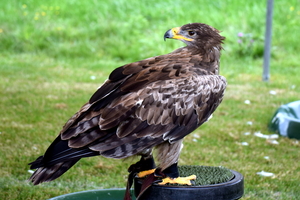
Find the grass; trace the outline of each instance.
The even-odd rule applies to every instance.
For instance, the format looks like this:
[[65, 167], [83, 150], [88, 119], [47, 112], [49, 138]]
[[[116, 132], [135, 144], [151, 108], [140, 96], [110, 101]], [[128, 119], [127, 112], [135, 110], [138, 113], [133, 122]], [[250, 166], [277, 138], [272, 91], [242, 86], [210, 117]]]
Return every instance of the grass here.
[[[260, 131], [265, 134], [272, 134], [267, 130], [267, 125], [276, 109], [282, 104], [298, 100], [300, 95], [298, 34], [300, 30], [300, 3], [296, 0], [285, 1], [281, 0], [275, 1], [274, 7], [271, 72], [270, 83], [262, 82], [263, 47], [266, 1], [240, 1], [236, 0], [216, 1], [203, 0], [199, 1], [159, 0], [145, 1], [124, 0], [106, 1], [45, 1], [29, 0], [21, 2], [16, 0], [6, 1], [0, 0], [0, 108], [1, 112], [0, 125], [0, 199], [45, 199], [67, 193], [85, 190], [103, 188], [125, 187], [128, 166], [137, 158], [123, 161], [97, 157], [83, 159], [59, 179], [35, 187], [26, 181], [29, 176], [27, 164], [43, 153], [56, 136], [64, 124], [88, 99], [114, 68], [124, 64], [156, 55], [167, 53], [183, 45], [177, 41], [163, 42], [163, 34], [170, 28], [193, 22], [207, 23], [219, 29], [227, 39], [225, 43], [221, 61], [221, 74], [227, 78], [229, 85], [223, 102], [211, 120], [186, 138], [179, 164], [221, 166], [241, 172], [245, 178], [245, 194], [243, 199], [298, 199], [300, 194], [299, 189], [300, 166], [298, 165], [300, 143], [296, 140], [280, 137], [278, 145], [270, 144], [266, 140], [253, 136], [254, 132]], [[275, 173], [274, 177], [261, 177], [255, 173], [265, 171]], [[241, 32], [248, 36], [241, 38], [236, 35]], [[277, 95], [270, 95], [269, 90], [275, 90]], [[249, 146], [242, 146], [240, 142], [248, 142]], [[250, 100], [251, 104], [245, 104], [244, 100]], [[253, 125], [247, 125], [250, 120]], [[269, 161], [263, 158], [269, 156]], [[244, 41], [238, 43], [239, 38]]]

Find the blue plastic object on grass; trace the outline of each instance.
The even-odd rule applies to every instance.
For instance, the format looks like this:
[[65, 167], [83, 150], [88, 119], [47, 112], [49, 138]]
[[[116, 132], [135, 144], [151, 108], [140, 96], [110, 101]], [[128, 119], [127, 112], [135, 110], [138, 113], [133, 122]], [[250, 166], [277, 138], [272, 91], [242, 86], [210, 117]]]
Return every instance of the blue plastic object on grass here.
[[300, 139], [300, 101], [296, 101], [280, 106], [278, 109], [275, 113], [269, 125], [269, 129], [278, 133], [283, 136], [291, 138]]

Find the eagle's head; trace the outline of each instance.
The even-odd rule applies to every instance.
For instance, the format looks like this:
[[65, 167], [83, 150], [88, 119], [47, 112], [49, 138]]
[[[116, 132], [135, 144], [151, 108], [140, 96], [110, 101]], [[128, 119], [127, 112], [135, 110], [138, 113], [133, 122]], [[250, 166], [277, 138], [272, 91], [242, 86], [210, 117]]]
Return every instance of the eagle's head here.
[[216, 29], [206, 24], [200, 23], [189, 23], [191, 24], [187, 24], [180, 27], [173, 28], [167, 31], [164, 36], [164, 39], [168, 38], [181, 40], [189, 46], [193, 46], [197, 48], [206, 49], [210, 49], [215, 47], [219, 49], [221, 49], [222, 40], [226, 39], [218, 33], [220, 33], [221, 32]]

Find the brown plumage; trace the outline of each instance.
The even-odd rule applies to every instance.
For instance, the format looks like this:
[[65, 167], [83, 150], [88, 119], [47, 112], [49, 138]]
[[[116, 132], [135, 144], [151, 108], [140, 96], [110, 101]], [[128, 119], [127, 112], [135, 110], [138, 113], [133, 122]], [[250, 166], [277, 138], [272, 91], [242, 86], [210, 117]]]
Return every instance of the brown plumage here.
[[157, 160], [160, 168], [164, 170], [178, 161], [181, 148], [182, 139], [206, 121], [219, 105], [222, 100], [226, 84], [225, 78], [218, 75], [219, 69], [219, 62], [222, 40], [226, 39], [219, 35], [219, 31], [205, 24], [197, 23], [193, 23], [168, 30], [164, 37], [178, 39], [188, 44], [168, 54], [154, 57], [122, 66], [116, 69], [110, 74], [109, 78], [94, 94], [90, 99], [65, 125], [59, 135], [50, 146], [45, 154], [30, 164], [32, 169], [37, 169], [29, 179], [35, 184], [52, 180], [57, 178], [65, 172], [79, 160], [84, 157], [100, 155], [111, 158], [125, 158], [135, 155], [150, 156], [153, 148], [157, 146], [158, 152]]

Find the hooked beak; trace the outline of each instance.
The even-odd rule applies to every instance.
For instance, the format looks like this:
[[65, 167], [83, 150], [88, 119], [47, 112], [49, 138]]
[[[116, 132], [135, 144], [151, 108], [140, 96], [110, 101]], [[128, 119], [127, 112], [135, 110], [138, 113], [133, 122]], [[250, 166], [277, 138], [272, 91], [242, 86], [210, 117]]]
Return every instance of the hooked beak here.
[[179, 35], [180, 29], [182, 27], [178, 27], [170, 29], [164, 34], [164, 39], [166, 42], [166, 38], [175, 39], [189, 41], [193, 41], [193, 39], [187, 38], [184, 36], [180, 34]]

